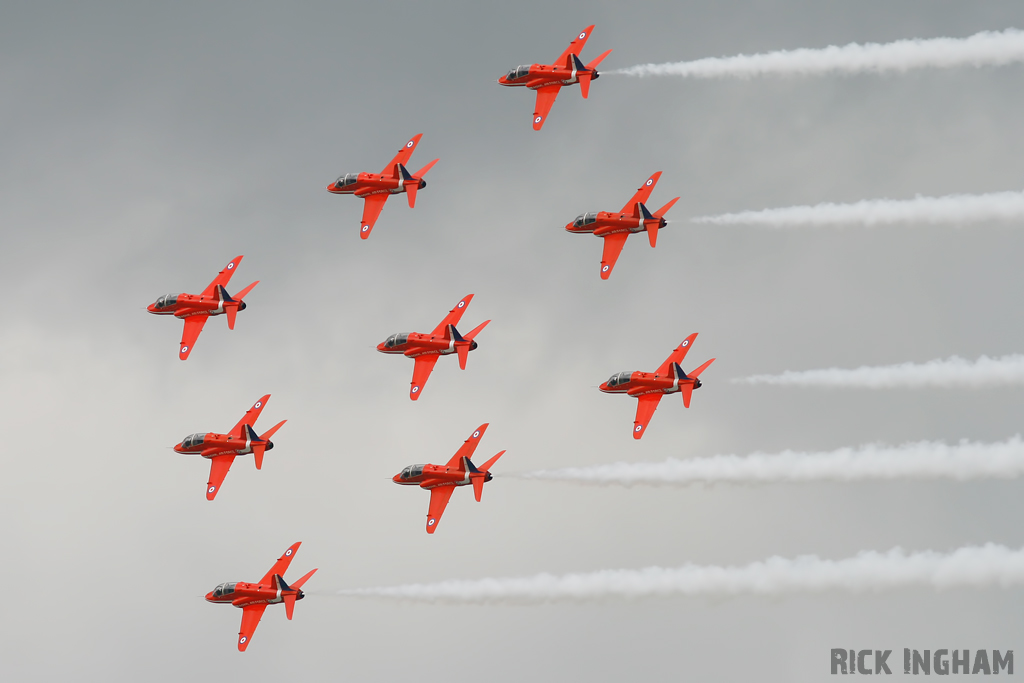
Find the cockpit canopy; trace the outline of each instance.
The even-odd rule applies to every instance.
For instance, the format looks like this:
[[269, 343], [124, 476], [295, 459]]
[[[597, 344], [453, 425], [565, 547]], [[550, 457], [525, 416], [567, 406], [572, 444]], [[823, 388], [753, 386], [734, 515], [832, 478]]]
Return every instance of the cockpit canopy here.
[[155, 308], [163, 308], [174, 305], [177, 301], [177, 298], [181, 295], [177, 294], [168, 294], [159, 297], [155, 303]]
[[386, 339], [384, 344], [385, 348], [392, 348], [407, 343], [409, 337], [409, 333], [398, 333], [390, 336]]
[[401, 471], [400, 478], [403, 479], [411, 479], [420, 476], [423, 472], [425, 465], [421, 464], [417, 464], [408, 466]]
[[197, 434], [192, 434], [184, 438], [181, 444], [183, 448], [188, 448], [202, 445], [205, 439], [206, 433], [195, 433]]
[[219, 585], [214, 589], [213, 593], [214, 597], [219, 597], [233, 593], [235, 590], [237, 582], [227, 582]]
[[613, 387], [628, 383], [630, 380], [632, 373], [631, 371], [624, 371], [613, 375], [611, 377], [607, 382], [607, 387]]
[[574, 227], [579, 227], [596, 222], [597, 212], [588, 212], [580, 215], [575, 219], [573, 223]]
[[359, 173], [350, 173], [343, 176], [340, 176], [335, 183], [336, 187], [341, 187], [353, 184], [357, 182]]
[[527, 76], [529, 73], [530, 65], [521, 65], [516, 68], [509, 71], [506, 77], [507, 80], [513, 80]]

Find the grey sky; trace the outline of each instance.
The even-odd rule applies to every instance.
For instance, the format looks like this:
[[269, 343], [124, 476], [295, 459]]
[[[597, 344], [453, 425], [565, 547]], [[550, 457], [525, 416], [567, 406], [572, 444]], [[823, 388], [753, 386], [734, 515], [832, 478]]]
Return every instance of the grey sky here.
[[[747, 563], [775, 554], [843, 558], [865, 549], [947, 550], [988, 541], [1024, 546], [1019, 481], [855, 483], [642, 489], [594, 488], [500, 477], [505, 471], [926, 440], [1003, 440], [1019, 432], [1022, 389], [847, 391], [734, 385], [729, 379], [754, 374], [1024, 352], [1019, 224], [779, 231], [688, 223], [691, 216], [831, 201], [1020, 190], [1024, 172], [1022, 67], [919, 71], [903, 75], [703, 81], [602, 77], [584, 102], [574, 87], [563, 91], [541, 133], [530, 129], [533, 95], [494, 82], [511, 66], [553, 60], [583, 26], [597, 24], [583, 61], [613, 47], [605, 67], [841, 43], [951, 36], [1024, 25], [1020, 2], [861, 2], [409, 3], [8, 3], [0, 13], [0, 313], [0, 426], [5, 436], [0, 500], [7, 594], [0, 622], [0, 668], [10, 680], [426, 680], [821, 680], [830, 648], [1020, 648], [1019, 590], [907, 591], [712, 600], [682, 598], [526, 607], [423, 606], [336, 597], [338, 588], [657, 565]], [[507, 449], [480, 504], [457, 490], [435, 536], [423, 532], [428, 495], [387, 481], [406, 464], [447, 459], [478, 423], [491, 422], [480, 453]], [[244, 656], [234, 647], [241, 611], [207, 604], [200, 597], [221, 581], [258, 579], [294, 540], [304, 541], [288, 577], [320, 566], [292, 622], [271, 607]], [[653, 369], [690, 332], [700, 332], [684, 369], [717, 356], [689, 410], [666, 398], [640, 443], [630, 438], [635, 402], [594, 388], [616, 370]], [[664, 171], [651, 205], [682, 195], [653, 251], [641, 236], [630, 239], [609, 282], [599, 280], [600, 240], [561, 229], [582, 211], [618, 208], [656, 170]], [[373, 351], [392, 332], [429, 329], [471, 291], [468, 326], [492, 318], [464, 372], [442, 358], [418, 402], [407, 399], [412, 362]], [[264, 428], [287, 418], [261, 471], [239, 458], [214, 504], [203, 498], [208, 464], [168, 450], [188, 432], [227, 429], [267, 391]], [[236, 254], [246, 255], [230, 291], [260, 279], [233, 331], [211, 319], [187, 363], [176, 359], [181, 324], [144, 311], [160, 293], [200, 290]], [[378, 171], [407, 139], [423, 132], [411, 168], [440, 157], [414, 210], [392, 198], [367, 242], [358, 239], [360, 201], [324, 189], [341, 172]]]

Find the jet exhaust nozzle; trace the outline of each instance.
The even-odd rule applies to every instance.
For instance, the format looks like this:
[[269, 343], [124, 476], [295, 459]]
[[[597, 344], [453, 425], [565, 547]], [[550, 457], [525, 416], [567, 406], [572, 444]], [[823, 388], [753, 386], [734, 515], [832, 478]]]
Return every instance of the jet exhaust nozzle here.
[[265, 450], [271, 450], [275, 447], [272, 441], [267, 441], [265, 448]]

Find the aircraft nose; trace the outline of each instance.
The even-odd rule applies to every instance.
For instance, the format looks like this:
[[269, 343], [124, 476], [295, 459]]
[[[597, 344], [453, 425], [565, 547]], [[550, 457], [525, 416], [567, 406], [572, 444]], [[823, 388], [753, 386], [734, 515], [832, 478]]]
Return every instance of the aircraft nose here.
[[147, 306], [147, 310], [150, 312], [154, 312], [155, 310], [155, 304], [151, 304]]
[[400, 479], [401, 475], [399, 474], [395, 474], [392, 479], [394, 483], [401, 483]]
[[206, 594], [205, 599], [208, 601], [213, 601], [213, 592], [211, 591]]
[[382, 342], [377, 345], [376, 349], [379, 351], [383, 352], [385, 349], [385, 342]]

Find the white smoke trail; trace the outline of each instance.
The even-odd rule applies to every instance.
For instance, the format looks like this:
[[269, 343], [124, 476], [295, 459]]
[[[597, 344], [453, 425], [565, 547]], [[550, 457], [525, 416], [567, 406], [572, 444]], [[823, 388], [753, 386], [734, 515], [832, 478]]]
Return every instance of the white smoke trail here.
[[824, 481], [854, 481], [874, 479], [921, 478], [939, 478], [959, 480], [986, 478], [1011, 478], [1024, 475], [1024, 442], [1019, 435], [1002, 442], [985, 444], [962, 441], [957, 445], [932, 442], [920, 442], [891, 447], [874, 444], [825, 452], [797, 452], [788, 450], [777, 454], [754, 453], [746, 456], [727, 455], [681, 460], [671, 458], [663, 462], [620, 463], [534, 471], [512, 476], [520, 478], [571, 482], [599, 485], [687, 485], [697, 483], [756, 483]]
[[747, 78], [765, 75], [803, 75], [900, 72], [921, 68], [948, 68], [962, 66], [999, 66], [1024, 61], [1024, 32], [1011, 28], [1001, 31], [984, 31], [965, 38], [908, 39], [882, 44], [873, 43], [832, 46], [821, 49], [800, 49], [660, 64], [646, 64], [604, 72], [643, 77], [650, 76], [677, 76], [697, 78]]
[[787, 371], [778, 375], [765, 374], [733, 379], [734, 383], [794, 386], [844, 388], [920, 388], [924, 387], [965, 388], [995, 387], [1024, 384], [1024, 355], [1015, 354], [998, 358], [981, 357], [973, 362], [954, 356], [944, 360], [938, 359], [919, 364], [910, 362], [885, 366], [863, 366], [853, 369], [832, 368], [802, 371]]
[[343, 596], [386, 598], [417, 601], [470, 604], [497, 603], [527, 603], [664, 596], [731, 596], [743, 594], [766, 595], [834, 590], [861, 592], [920, 586], [940, 590], [965, 587], [1007, 587], [1024, 585], [1024, 550], [1015, 550], [999, 545], [961, 547], [950, 553], [928, 551], [908, 553], [897, 547], [887, 552], [864, 551], [851, 558], [829, 560], [810, 555], [789, 559], [776, 556], [743, 566], [687, 565], [675, 568], [650, 567], [637, 570], [607, 570], [558, 576], [544, 573], [529, 577], [447, 581], [429, 584], [411, 584], [389, 587], [339, 590]]
[[693, 218], [692, 222], [722, 225], [750, 225], [776, 228], [791, 227], [859, 225], [867, 226], [920, 223], [935, 224], [963, 224], [990, 221], [1018, 221], [1024, 219], [1024, 192], [1010, 191], [977, 195], [950, 195], [939, 197], [918, 196], [909, 200], [864, 200], [849, 204], [821, 203], [811, 206], [798, 206], [731, 213]]

